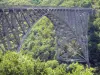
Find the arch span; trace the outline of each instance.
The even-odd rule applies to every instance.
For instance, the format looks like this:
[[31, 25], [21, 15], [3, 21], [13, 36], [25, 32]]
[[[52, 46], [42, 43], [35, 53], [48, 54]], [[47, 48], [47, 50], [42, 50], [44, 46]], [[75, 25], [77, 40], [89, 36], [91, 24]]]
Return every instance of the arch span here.
[[20, 7], [10, 7], [6, 8], [0, 8], [0, 48], [3, 50], [20, 50], [22, 44], [24, 40], [27, 36], [30, 31], [31, 28], [41, 17], [46, 16], [51, 20], [54, 25], [55, 31], [56, 31], [57, 41], [57, 51], [58, 57], [56, 57], [60, 60], [68, 62], [69, 61], [76, 61], [85, 62], [89, 62], [88, 51], [88, 40], [87, 36], [88, 28], [88, 23], [89, 17], [92, 13], [93, 11], [92, 9], [78, 8], [75, 9], [75, 8], [54, 7]]

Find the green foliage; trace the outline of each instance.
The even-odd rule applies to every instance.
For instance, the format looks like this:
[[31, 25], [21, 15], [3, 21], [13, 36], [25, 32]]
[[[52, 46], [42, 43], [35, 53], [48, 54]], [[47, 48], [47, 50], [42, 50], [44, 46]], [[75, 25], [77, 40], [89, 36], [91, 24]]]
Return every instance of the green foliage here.
[[98, 66], [100, 63], [100, 56], [99, 58], [100, 54], [100, 47], [99, 49], [100, 45], [99, 47], [100, 41], [100, 17], [99, 19], [100, 15], [99, 17], [99, 11], [98, 14], [96, 14], [95, 18], [94, 16], [89, 19], [91, 19], [90, 22], [89, 26], [90, 24], [89, 31], [89, 44], [90, 56], [89, 54], [90, 58], [90, 61], [93, 66], [96, 65], [94, 66]]
[[[25, 52], [32, 55], [36, 58], [38, 58], [38, 57], [43, 60], [45, 59], [45, 60], [48, 60], [50, 58], [50, 59], [53, 58], [54, 54], [53, 54], [55, 49], [55, 47], [52, 46], [50, 46], [50, 42], [51, 40], [55, 42], [55, 38], [51, 38], [51, 36], [48, 37], [49, 34], [48, 33], [52, 31], [52, 29], [50, 31], [48, 31], [49, 27], [46, 26], [47, 27], [47, 30], [45, 29], [45, 30], [41, 30], [42, 29], [42, 26], [45, 26], [46, 25], [46, 22], [45, 23], [40, 21], [38, 22], [39, 25], [39, 22], [41, 22], [38, 28], [38, 25], [35, 25], [32, 29], [31, 34], [29, 35], [28, 39], [25, 41], [25, 44], [23, 45], [23, 48], [25, 48], [26, 47], [26, 49], [23, 49], [27, 51], [24, 51], [24, 54]], [[77, 8], [77, 7], [88, 7], [88, 8], [91, 8], [92, 7], [93, 8], [99, 9], [100, 8], [100, 0], [20, 0], [19, 2], [18, 0], [0, 0], [0, 5], [35, 5], [35, 6], [65, 6], [65, 7], [74, 7], [74, 8]], [[96, 12], [96, 17], [91, 17], [92, 20], [90, 20], [91, 23], [89, 24], [89, 52], [91, 52], [89, 53], [90, 55], [89, 56], [90, 56], [90, 62], [91, 62], [91, 64], [93, 64], [93, 65], [97, 65], [97, 63], [100, 64], [100, 54], [99, 54], [100, 53], [100, 11], [99, 10]], [[53, 75], [54, 73], [53, 73], [54, 71], [51, 68], [49, 68], [47, 70], [49, 72], [49, 74]], [[0, 53], [0, 62], [2, 60], [2, 55], [4, 54]], [[53, 35], [53, 37], [54, 37], [54, 33], [53, 34], [52, 33], [49, 33]], [[44, 36], [42, 36], [42, 32]], [[48, 34], [47, 36], [44, 35]], [[46, 38], [46, 37], [48, 37], [48, 38]], [[40, 41], [39, 39], [41, 39]], [[55, 44], [55, 43], [52, 43]], [[36, 27], [34, 28], [34, 27]], [[35, 28], [37, 28], [35, 29]], [[41, 31], [43, 31], [41, 32]], [[33, 34], [31, 35], [31, 34]], [[37, 34], [35, 35], [35, 34]], [[37, 37], [39, 37], [37, 38]], [[30, 39], [30, 38], [32, 38]], [[43, 38], [45, 38], [43, 39]], [[45, 39], [47, 39], [45, 40]], [[41, 42], [42, 41], [42, 43]], [[44, 44], [44, 43], [46, 43]], [[41, 45], [41, 44], [43, 44]], [[31, 51], [29, 52], [29, 51]], [[42, 20], [42, 19], [41, 19]], [[46, 19], [45, 19], [46, 20]], [[50, 22], [49, 23], [50, 23]], [[34, 36], [33, 36], [34, 35]], [[44, 36], [45, 36], [45, 37]]]
[[[73, 6], [77, 7], [79, 6], [80, 7], [90, 7], [92, 2], [92, 0], [20, 0], [22, 1], [14, 0], [1, 0], [0, 3], [0, 4], [11, 5], [29, 5], [42, 6], [62, 6], [71, 7], [75, 7]], [[97, 6], [95, 7], [98, 7], [98, 4], [100, 4], [94, 1], [95, 2]]]
[[100, 31], [100, 18], [96, 18], [94, 22], [94, 24]]
[[39, 4], [41, 0], [32, 0], [33, 4]]
[[1, 50], [0, 51], [0, 61], [1, 63], [2, 59], [3, 54]]
[[35, 66], [35, 75], [63, 75], [61, 74], [65, 75], [66, 73], [66, 65], [62, 64], [61, 66], [56, 60], [53, 60], [45, 62], [40, 62], [38, 61]]
[[66, 73], [66, 65], [62, 64], [61, 66], [56, 60], [46, 61], [48, 62], [42, 62], [39, 60], [33, 60], [33, 58], [27, 55], [23, 55], [22, 53], [18, 53], [9, 51], [8, 52], [3, 55], [2, 54], [2, 59], [0, 63], [0, 75], [63, 75], [61, 74]]
[[100, 0], [93, 0], [93, 2], [92, 7], [98, 9], [100, 8]]
[[31, 0], [8, 0], [9, 5], [32, 5], [30, 1]]
[[1, 0], [0, 3], [2, 5], [32, 5], [31, 0]]
[[44, 60], [53, 59], [55, 54], [55, 47], [56, 49], [55, 45], [56, 47], [55, 34], [54, 27], [50, 20], [44, 16], [44, 17], [39, 20], [32, 28], [30, 33], [26, 39], [25, 40], [22, 47], [23, 50], [26, 50], [26, 53], [28, 50], [28, 53], [33, 55], [35, 59], [36, 58], [41, 58], [39, 59]]
[[[81, 75], [79, 74], [86, 75], [93, 75], [93, 72], [91, 72], [95, 69], [91, 68], [85, 67], [77, 63], [75, 65], [74, 63], [69, 66], [69, 67], [65, 64], [59, 64], [58, 61], [54, 60], [50, 60], [45, 62], [41, 62], [41, 60], [37, 59], [39, 60], [34, 60], [31, 56], [20, 53], [18, 53], [9, 51], [4, 54], [4, 56], [1, 52], [2, 55], [0, 57], [2, 56], [2, 60], [0, 62], [0, 75]], [[70, 70], [71, 71], [66, 71], [69, 69], [65, 69], [68, 67]]]
[[65, 0], [64, 1], [60, 6], [72, 7], [74, 7], [74, 3], [75, 5], [74, 1], [70, 0], [69, 1]]
[[26, 55], [22, 55], [21, 53], [12, 52], [8, 51], [7, 53], [2, 56], [2, 59], [0, 63], [0, 75], [31, 75], [35, 72], [33, 72], [34, 66], [33, 59], [30, 57]]
[[75, 0], [75, 6], [84, 7], [91, 7], [92, 0], [78, 0], [80, 1]]
[[58, 6], [59, 4], [62, 0], [42, 0], [40, 4], [38, 5], [41, 6]]
[[93, 75], [93, 72], [91, 72], [95, 70], [92, 68], [88, 68], [86, 65], [85, 69], [83, 65], [79, 65], [78, 63], [73, 64], [75, 63], [72, 64], [68, 67], [72, 69], [72, 71], [70, 73], [69, 71], [67, 75]]

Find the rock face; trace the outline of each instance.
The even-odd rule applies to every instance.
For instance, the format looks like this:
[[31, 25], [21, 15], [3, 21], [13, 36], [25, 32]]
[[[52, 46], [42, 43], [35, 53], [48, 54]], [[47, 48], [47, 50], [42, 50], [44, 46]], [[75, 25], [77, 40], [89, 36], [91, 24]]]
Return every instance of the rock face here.
[[88, 51], [88, 39], [87, 35], [88, 29], [88, 23], [89, 17], [93, 11], [92, 9], [78, 8], [73, 8], [55, 7], [8, 7], [6, 8], [0, 8], [0, 45], [1, 49], [8, 50], [17, 50], [19, 51], [24, 40], [27, 36], [30, 31], [32, 25], [38, 21], [41, 17], [45, 16], [51, 20], [54, 25], [57, 38], [57, 59], [61, 61], [67, 61], [65, 62], [74, 61], [85, 62], [89, 62]]

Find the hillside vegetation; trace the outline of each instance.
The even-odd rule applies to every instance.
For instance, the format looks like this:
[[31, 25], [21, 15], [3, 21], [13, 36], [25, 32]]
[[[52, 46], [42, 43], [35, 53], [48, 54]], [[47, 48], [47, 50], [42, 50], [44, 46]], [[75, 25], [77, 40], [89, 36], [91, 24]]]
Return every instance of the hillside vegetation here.
[[[10, 51], [8, 51], [5, 53], [0, 52], [0, 75], [94, 75], [93, 71], [95, 70], [93, 68], [89, 68], [85, 66], [81, 65], [77, 63], [74, 63], [70, 65], [63, 64], [59, 64], [59, 63], [55, 58], [56, 54], [55, 49], [56, 51], [56, 40], [54, 28], [52, 23], [48, 18], [44, 16], [44, 17], [39, 20], [33, 27], [29, 35], [22, 46], [21, 50], [19, 53]], [[97, 67], [96, 73], [97, 71], [98, 73], [99, 74], [95, 73], [95, 75], [100, 75], [99, 71], [100, 61], [100, 9], [100, 0], [0, 0], [0, 6], [18, 5], [24, 5], [41, 6], [60, 6], [76, 8], [81, 7], [88, 8], [92, 8], [97, 10], [95, 15], [90, 17], [88, 34], [89, 42], [89, 53], [91, 66], [96, 67]]]

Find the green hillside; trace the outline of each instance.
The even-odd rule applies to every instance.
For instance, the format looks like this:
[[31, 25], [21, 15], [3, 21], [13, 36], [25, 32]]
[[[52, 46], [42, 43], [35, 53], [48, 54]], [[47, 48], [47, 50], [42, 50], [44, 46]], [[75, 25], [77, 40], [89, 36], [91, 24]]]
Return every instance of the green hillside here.
[[[76, 8], [80, 7], [87, 8], [91, 8], [96, 9], [96, 14], [90, 17], [88, 34], [89, 44], [88, 44], [90, 60], [91, 67], [97, 68], [95, 69], [86, 67], [77, 63], [69, 65], [59, 63], [55, 58], [56, 54], [55, 49], [56, 51], [56, 40], [54, 28], [52, 22], [46, 17], [45, 16], [43, 17], [33, 26], [29, 35], [30, 36], [26, 38], [20, 52], [18, 53], [19, 52], [8, 51], [4, 53], [1, 50], [0, 55], [0, 75], [100, 75], [100, 38], [100, 4], [100, 0], [0, 0], [0, 6], [4, 6], [22, 5], [41, 6], [60, 6]], [[67, 70], [66, 68], [67, 66]]]

